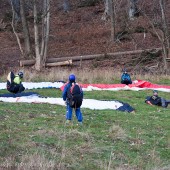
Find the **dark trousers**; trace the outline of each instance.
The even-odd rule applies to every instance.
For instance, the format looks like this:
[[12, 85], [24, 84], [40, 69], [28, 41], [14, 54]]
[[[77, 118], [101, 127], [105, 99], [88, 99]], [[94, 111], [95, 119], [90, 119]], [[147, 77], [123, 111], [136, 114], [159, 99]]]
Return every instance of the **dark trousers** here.
[[161, 98], [162, 107], [168, 107], [168, 104], [170, 104], [170, 100], [167, 100], [163, 98]]
[[25, 87], [21, 84], [14, 84], [16, 85], [12, 85], [7, 89], [8, 91], [16, 94], [16, 93], [20, 93], [25, 90]]
[[127, 85], [132, 84], [132, 81], [130, 80], [125, 80], [120, 82], [122, 83], [120, 84], [126, 84]]

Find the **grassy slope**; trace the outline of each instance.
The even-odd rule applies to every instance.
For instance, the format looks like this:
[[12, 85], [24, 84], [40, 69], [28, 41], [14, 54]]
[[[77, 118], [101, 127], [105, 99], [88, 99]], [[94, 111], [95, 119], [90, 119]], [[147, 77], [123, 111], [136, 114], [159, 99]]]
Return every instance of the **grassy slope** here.
[[[75, 125], [78, 123], [73, 115], [73, 125], [71, 126], [65, 125], [65, 108], [61, 106], [45, 104], [31, 104], [19, 103], [15, 104], [5, 103], [0, 103], [0, 165], [1, 163], [0, 169], [4, 168], [17, 166], [21, 169], [30, 169], [30, 166], [38, 167], [36, 169], [102, 169], [114, 169], [118, 168], [123, 169], [151, 169], [155, 167], [158, 169], [167, 166], [170, 159], [170, 128], [169, 124], [170, 120], [170, 109], [165, 109], [158, 107], [152, 107], [145, 104], [144, 101], [145, 96], [150, 95], [152, 91], [141, 91], [137, 92], [129, 91], [120, 91], [116, 92], [104, 91], [94, 91], [90, 92], [85, 92], [85, 98], [89, 98], [113, 100], [120, 100], [128, 103], [137, 109], [135, 114], [110, 110], [99, 111], [97, 110], [82, 109], [84, 119], [84, 123], [82, 127]], [[44, 89], [42, 90], [33, 90], [45, 96], [56, 97], [61, 97], [61, 91], [52, 89]], [[160, 95], [166, 98], [169, 98], [169, 93], [164, 93], [160, 92]], [[0, 93], [5, 93], [3, 89]]]

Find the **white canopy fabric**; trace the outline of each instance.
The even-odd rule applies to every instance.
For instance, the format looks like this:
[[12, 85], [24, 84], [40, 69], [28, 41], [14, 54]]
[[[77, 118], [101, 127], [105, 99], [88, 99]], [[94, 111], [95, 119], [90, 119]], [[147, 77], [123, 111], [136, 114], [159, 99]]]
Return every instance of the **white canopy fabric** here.
[[[62, 82], [23, 82], [23, 86], [27, 89], [31, 89], [46, 88], [60, 88], [64, 85], [63, 84]], [[6, 89], [6, 83], [0, 83], [0, 87], [1, 91], [2, 89]]]
[[[12, 98], [14, 97], [0, 97], [0, 101], [4, 102], [17, 103], [38, 103], [36, 104], [45, 103], [54, 104], [58, 105], [65, 106], [65, 103], [62, 98], [42, 98], [35, 95], [30, 95], [32, 96], [20, 97]], [[110, 109], [115, 110], [124, 105], [120, 102], [116, 101], [103, 101], [91, 99], [84, 99], [81, 108], [86, 108], [94, 110], [99, 110]]]

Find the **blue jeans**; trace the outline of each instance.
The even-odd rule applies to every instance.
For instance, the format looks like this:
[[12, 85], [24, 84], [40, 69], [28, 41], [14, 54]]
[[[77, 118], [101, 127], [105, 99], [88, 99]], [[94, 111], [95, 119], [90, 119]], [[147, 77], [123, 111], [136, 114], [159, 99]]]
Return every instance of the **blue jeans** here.
[[[71, 120], [72, 118], [73, 107], [72, 109], [68, 103], [67, 105], [66, 118], [66, 120]], [[83, 118], [80, 108], [73, 109], [75, 110], [76, 117], [78, 121], [78, 122], [82, 122], [83, 120]]]

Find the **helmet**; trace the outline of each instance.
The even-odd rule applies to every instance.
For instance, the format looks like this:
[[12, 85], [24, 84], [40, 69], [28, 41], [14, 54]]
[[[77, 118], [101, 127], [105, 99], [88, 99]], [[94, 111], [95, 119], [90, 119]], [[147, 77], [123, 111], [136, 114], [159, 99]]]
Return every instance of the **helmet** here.
[[71, 82], [75, 82], [75, 80], [76, 78], [74, 74], [71, 74], [69, 77], [69, 81]]
[[23, 78], [23, 72], [19, 72], [18, 74], [20, 78]]
[[123, 73], [127, 73], [126, 69], [124, 67], [123, 72]]
[[153, 90], [153, 93], [158, 93], [158, 91], [157, 90]]

